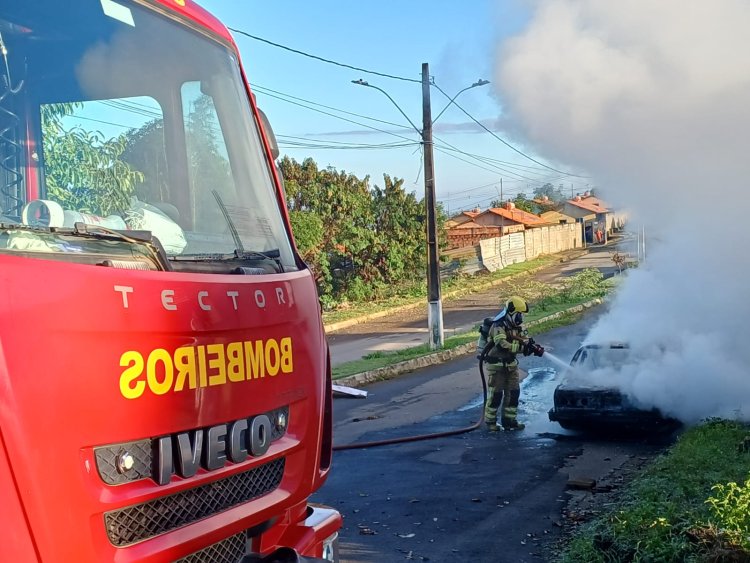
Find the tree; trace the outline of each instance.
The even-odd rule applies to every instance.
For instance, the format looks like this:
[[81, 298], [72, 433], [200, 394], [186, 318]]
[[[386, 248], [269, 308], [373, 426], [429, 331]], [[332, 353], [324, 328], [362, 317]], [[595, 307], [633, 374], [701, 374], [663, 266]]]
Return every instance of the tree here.
[[[404, 181], [384, 174], [382, 187], [376, 185], [371, 190], [368, 177], [363, 179], [331, 168], [320, 170], [312, 159], [305, 159], [301, 164], [285, 156], [280, 162], [291, 220], [297, 246], [316, 277], [322, 298], [330, 302], [343, 299], [360, 300], [377, 297], [387, 290], [405, 282], [423, 279], [426, 266], [426, 253], [424, 203], [403, 188]], [[439, 213], [439, 221], [445, 222], [444, 213]]]
[[[363, 272], [362, 263], [367, 264], [366, 254], [373, 236], [370, 202], [369, 179], [361, 180], [355, 176], [331, 168], [320, 170], [312, 159], [305, 159], [301, 164], [286, 156], [279, 161], [284, 179], [288, 206], [292, 217], [295, 240], [315, 240], [317, 250], [309, 248], [306, 260], [316, 277], [321, 294], [331, 299], [343, 293], [353, 277], [367, 277], [367, 272]], [[322, 225], [322, 241], [311, 229], [317, 230]], [[314, 214], [320, 221], [314, 223], [306, 214]]]
[[64, 128], [63, 117], [73, 115], [79, 104], [50, 104], [42, 107], [42, 131], [47, 197], [57, 202], [64, 208], [104, 216], [116, 213], [124, 213], [129, 206], [131, 197], [138, 182], [143, 180], [143, 174], [129, 165], [122, 157], [126, 147], [127, 140], [124, 134], [107, 139], [100, 131], [87, 131], [80, 127]]
[[126, 145], [122, 157], [133, 168], [143, 172], [143, 178], [137, 184], [135, 189], [139, 199], [148, 202], [170, 201], [167, 161], [165, 151], [164, 130], [163, 119], [155, 119], [148, 122], [138, 129], [131, 129], [126, 134]]
[[531, 213], [536, 213], [536, 208], [534, 205], [533, 201], [527, 199], [525, 193], [519, 193], [513, 201], [516, 208]]
[[426, 270], [426, 252], [424, 228], [424, 205], [418, 201], [413, 193], [406, 193], [403, 187], [404, 179], [393, 179], [384, 173], [384, 188], [375, 186], [373, 196], [374, 226], [376, 234], [373, 251], [372, 264], [379, 269], [379, 278], [388, 283], [414, 279]]
[[551, 202], [558, 203], [564, 201], [566, 198], [560, 187], [556, 188], [552, 183], [547, 183], [534, 189], [534, 199], [542, 199], [546, 196]]

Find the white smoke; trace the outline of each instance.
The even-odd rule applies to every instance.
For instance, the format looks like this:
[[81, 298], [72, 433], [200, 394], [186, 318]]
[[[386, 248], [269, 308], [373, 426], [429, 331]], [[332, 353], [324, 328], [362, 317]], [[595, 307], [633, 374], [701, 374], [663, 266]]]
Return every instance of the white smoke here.
[[496, 77], [508, 121], [543, 156], [588, 170], [606, 199], [630, 210], [632, 224], [644, 224], [650, 241], [646, 266], [630, 273], [607, 315], [591, 330], [589, 341], [628, 340], [640, 361], [623, 369], [617, 376], [621, 388], [644, 406], [654, 406], [689, 423], [711, 416], [750, 418], [750, 381], [750, 298], [746, 289], [750, 265], [750, 227], [744, 219], [750, 212], [750, 157], [747, 152], [750, 121], [750, 17], [750, 4], [742, 0], [669, 0], [653, 1], [547, 0], [533, 4], [534, 14], [526, 30], [499, 49]]

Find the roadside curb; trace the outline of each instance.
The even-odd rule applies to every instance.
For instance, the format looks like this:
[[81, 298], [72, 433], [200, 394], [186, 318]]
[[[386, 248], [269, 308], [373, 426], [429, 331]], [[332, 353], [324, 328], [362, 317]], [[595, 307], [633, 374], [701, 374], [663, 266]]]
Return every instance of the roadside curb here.
[[[355, 387], [377, 381], [390, 379], [396, 376], [421, 368], [446, 362], [459, 357], [476, 351], [476, 343], [472, 342], [449, 350], [441, 351], [372, 370], [333, 380], [334, 384], [346, 386]], [[603, 303], [606, 299], [598, 298], [584, 303], [526, 323], [527, 329], [545, 322], [556, 319], [567, 314], [580, 312], [584, 310]]]
[[[392, 314], [426, 306], [426, 302], [421, 301], [395, 307], [386, 310], [333, 323], [324, 326], [325, 334], [331, 334], [346, 328], [360, 324], [371, 320], [375, 320]], [[442, 299], [444, 300], [471, 294], [491, 288], [521, 276], [530, 275], [550, 267], [556, 263], [551, 261], [551, 263], [482, 284], [478, 284], [474, 287], [470, 289], [456, 290], [443, 294]], [[569, 255], [560, 258], [557, 263], [565, 263], [590, 253], [590, 249], [581, 249], [577, 251], [570, 251]]]

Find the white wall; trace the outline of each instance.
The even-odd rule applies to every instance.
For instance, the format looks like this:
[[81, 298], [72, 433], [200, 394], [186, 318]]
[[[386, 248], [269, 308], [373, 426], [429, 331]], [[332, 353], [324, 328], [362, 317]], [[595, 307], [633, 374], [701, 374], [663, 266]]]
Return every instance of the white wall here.
[[534, 228], [504, 236], [480, 241], [481, 263], [488, 271], [496, 271], [509, 265], [530, 260], [544, 254], [551, 254], [582, 247], [582, 234], [579, 224], [566, 224]]

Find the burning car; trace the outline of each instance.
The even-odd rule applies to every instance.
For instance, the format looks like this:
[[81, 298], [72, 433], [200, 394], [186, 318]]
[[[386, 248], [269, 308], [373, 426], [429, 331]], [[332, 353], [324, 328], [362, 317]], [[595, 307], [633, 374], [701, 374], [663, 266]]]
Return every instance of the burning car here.
[[[621, 343], [589, 344], [580, 347], [575, 353], [570, 363], [571, 369], [565, 380], [557, 386], [554, 392], [554, 406], [548, 413], [550, 420], [559, 423], [563, 428], [572, 430], [607, 431], [666, 430], [676, 428], [679, 424], [676, 420], [666, 417], [657, 409], [644, 409], [637, 406], [615, 386], [602, 382], [602, 374], [606, 374], [608, 370], [616, 370], [627, 362], [630, 352], [629, 345]], [[596, 378], [589, 377], [596, 371], [600, 376]]]

